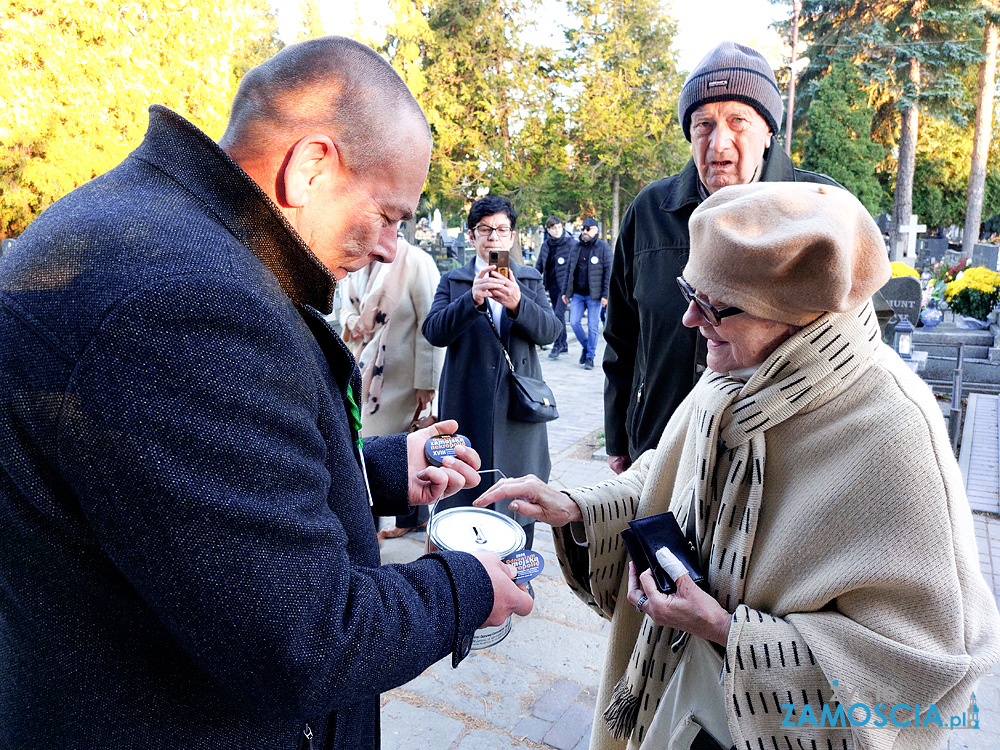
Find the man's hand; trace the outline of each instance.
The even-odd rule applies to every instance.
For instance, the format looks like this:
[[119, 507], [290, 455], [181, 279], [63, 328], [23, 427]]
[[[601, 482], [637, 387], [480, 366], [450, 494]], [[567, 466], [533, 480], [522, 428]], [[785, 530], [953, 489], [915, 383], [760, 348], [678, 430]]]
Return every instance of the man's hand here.
[[511, 511], [517, 512], [555, 527], [562, 526], [573, 521], [581, 521], [583, 517], [579, 507], [570, 497], [546, 484], [533, 474], [524, 477], [502, 479], [473, 502], [476, 507], [483, 507], [507, 498], [516, 498], [509, 506]]
[[607, 307], [608, 301], [606, 297], [602, 297], [601, 300], [601, 306], [603, 307]]
[[613, 455], [609, 455], [609, 466], [615, 474], [620, 474], [631, 466], [632, 462], [629, 456]]
[[481, 477], [477, 472], [481, 465], [480, 457], [476, 451], [463, 445], [456, 446], [454, 457], [446, 457], [441, 467], [432, 466], [428, 464], [424, 451], [424, 445], [429, 438], [434, 436], [455, 434], [459, 428], [456, 420], [446, 420], [409, 434], [407, 440], [408, 494], [410, 505], [426, 505], [453, 494], [464, 488], [478, 486]]
[[497, 626], [503, 624], [509, 615], [514, 614], [525, 616], [529, 614], [533, 607], [533, 600], [523, 584], [514, 584], [512, 579], [516, 576], [516, 569], [512, 566], [501, 561], [495, 554], [487, 552], [479, 552], [473, 554], [486, 569], [493, 585], [494, 603], [492, 611], [484, 626]]
[[569, 305], [570, 304], [570, 300], [566, 295], [562, 295], [561, 299], [565, 305]]

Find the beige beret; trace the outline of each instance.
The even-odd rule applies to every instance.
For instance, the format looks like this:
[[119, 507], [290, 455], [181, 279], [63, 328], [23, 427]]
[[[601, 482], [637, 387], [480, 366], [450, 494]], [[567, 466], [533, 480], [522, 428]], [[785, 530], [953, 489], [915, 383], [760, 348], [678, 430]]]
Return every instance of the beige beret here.
[[773, 182], [722, 187], [696, 208], [689, 221], [691, 243], [690, 258], [682, 274], [690, 285], [719, 305], [735, 306], [755, 316], [795, 325], [804, 325], [826, 312], [844, 312], [858, 308], [891, 277], [891, 269], [882, 233], [864, 206], [853, 195], [840, 188], [812, 183]]

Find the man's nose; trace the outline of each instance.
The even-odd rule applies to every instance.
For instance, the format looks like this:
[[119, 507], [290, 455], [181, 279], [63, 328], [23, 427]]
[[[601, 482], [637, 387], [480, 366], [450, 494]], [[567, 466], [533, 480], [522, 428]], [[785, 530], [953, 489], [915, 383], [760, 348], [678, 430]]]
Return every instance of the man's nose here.
[[390, 263], [395, 259], [397, 252], [397, 224], [391, 224], [381, 230], [375, 250], [372, 254], [383, 262]]
[[710, 143], [713, 151], [720, 152], [728, 148], [732, 145], [734, 138], [733, 131], [724, 123], [720, 123], [713, 131]]

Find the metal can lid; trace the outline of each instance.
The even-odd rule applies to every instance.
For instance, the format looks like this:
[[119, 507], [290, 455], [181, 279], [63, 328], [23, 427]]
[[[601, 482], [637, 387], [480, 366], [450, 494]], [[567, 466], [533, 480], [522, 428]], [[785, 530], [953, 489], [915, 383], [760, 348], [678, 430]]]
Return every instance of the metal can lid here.
[[429, 524], [428, 534], [432, 541], [439, 549], [466, 552], [489, 551], [501, 557], [524, 548], [526, 541], [526, 536], [522, 527], [514, 520], [500, 513], [485, 508], [467, 507], [449, 509], [433, 515]]

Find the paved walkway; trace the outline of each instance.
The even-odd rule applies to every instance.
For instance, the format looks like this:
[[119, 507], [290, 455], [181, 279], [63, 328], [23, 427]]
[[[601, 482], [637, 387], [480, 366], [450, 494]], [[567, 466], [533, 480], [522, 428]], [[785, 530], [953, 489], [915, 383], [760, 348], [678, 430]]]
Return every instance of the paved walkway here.
[[[550, 528], [537, 524], [534, 548], [545, 556], [546, 568], [534, 583], [535, 609], [529, 617], [516, 619], [510, 636], [493, 648], [474, 652], [455, 670], [447, 659], [434, 665], [413, 681], [382, 696], [382, 750], [507, 750], [511, 748], [555, 748], [559, 750], [586, 750], [607, 634], [607, 623], [581, 603], [564, 584], [555, 557]], [[586, 486], [613, 476], [595, 439], [603, 429], [603, 374], [599, 367], [587, 372], [578, 363], [579, 347], [570, 331], [570, 353], [554, 361], [540, 351], [545, 378], [556, 395], [561, 417], [548, 425], [553, 467], [550, 480], [556, 487]], [[981, 730], [955, 730], [944, 747], [951, 749], [990, 750], [1000, 747], [1000, 664], [982, 682], [977, 692]], [[984, 573], [997, 594], [1000, 590], [1000, 518], [976, 515], [976, 530]], [[421, 555], [425, 536], [421, 533], [383, 543], [384, 562], [405, 562]], [[604, 343], [600, 340], [597, 362], [601, 362]]]

